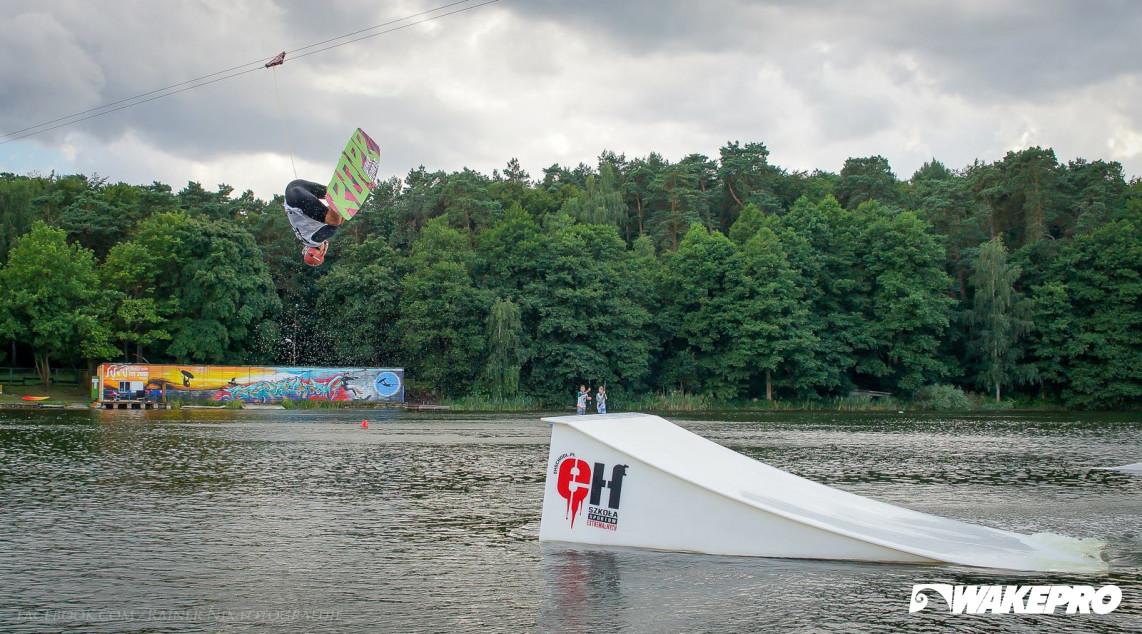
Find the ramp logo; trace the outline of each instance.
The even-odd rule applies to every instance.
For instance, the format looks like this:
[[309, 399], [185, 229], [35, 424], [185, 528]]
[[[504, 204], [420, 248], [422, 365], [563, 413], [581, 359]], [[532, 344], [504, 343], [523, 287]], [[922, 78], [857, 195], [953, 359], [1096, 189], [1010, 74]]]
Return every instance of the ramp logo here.
[[1010, 613], [1021, 614], [1054, 614], [1056, 609], [1065, 606], [1064, 614], [1108, 614], [1118, 607], [1122, 598], [1121, 590], [1116, 585], [1109, 585], [1096, 589], [1091, 586], [1023, 586], [927, 584], [913, 584], [909, 612], [913, 613], [925, 610], [930, 599], [925, 592], [931, 591], [943, 598], [949, 612], [956, 614]]
[[[619, 508], [621, 496], [622, 483], [629, 465], [614, 465], [610, 470], [610, 478], [606, 477], [606, 464], [599, 462], [590, 463], [576, 457], [573, 452], [559, 456], [555, 468], [557, 493], [567, 502], [565, 516], [574, 528], [576, 517], [581, 516], [585, 501], [587, 501], [587, 526], [612, 531], [617, 530], [619, 522]], [[603, 489], [608, 491], [605, 509], [603, 505]]]

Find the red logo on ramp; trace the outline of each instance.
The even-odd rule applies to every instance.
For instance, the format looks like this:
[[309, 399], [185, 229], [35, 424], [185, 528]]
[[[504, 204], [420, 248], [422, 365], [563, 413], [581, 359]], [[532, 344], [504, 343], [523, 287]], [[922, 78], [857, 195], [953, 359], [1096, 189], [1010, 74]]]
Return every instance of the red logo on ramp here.
[[[587, 525], [614, 531], [618, 524], [618, 512], [623, 481], [628, 465], [614, 465], [611, 470], [610, 480], [606, 479], [604, 463], [596, 462], [592, 465], [586, 461], [576, 458], [573, 453], [562, 457], [556, 468], [557, 478], [556, 486], [558, 494], [567, 501], [565, 517], [570, 520], [573, 529], [576, 517], [581, 515], [585, 499], [590, 503]], [[602, 496], [604, 488], [609, 491], [604, 509]]]
[[574, 525], [575, 516], [581, 513], [582, 503], [589, 493], [591, 478], [591, 468], [586, 461], [573, 458], [568, 458], [561, 462], [558, 469], [557, 491], [567, 502], [567, 514], [570, 518], [572, 529]]

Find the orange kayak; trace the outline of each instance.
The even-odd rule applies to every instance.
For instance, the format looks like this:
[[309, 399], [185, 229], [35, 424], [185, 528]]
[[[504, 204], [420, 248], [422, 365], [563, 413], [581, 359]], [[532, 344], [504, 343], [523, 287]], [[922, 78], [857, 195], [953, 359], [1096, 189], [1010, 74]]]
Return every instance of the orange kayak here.
[[47, 400], [51, 397], [47, 396], [23, 396], [22, 399], [28, 401], [40, 401]]

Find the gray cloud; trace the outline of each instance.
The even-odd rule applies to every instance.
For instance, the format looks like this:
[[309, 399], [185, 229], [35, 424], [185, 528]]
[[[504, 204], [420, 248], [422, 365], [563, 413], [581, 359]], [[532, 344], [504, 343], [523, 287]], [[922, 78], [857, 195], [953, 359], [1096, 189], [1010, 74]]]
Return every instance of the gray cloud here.
[[1094, 85], [1116, 76], [1138, 73], [1137, 59], [1142, 50], [1137, 34], [1142, 31], [1142, 14], [1134, 2], [1103, 0], [1077, 3], [1061, 0], [1037, 2], [954, 3], [939, 7], [907, 2], [900, 6], [902, 24], [877, 30], [877, 39], [888, 47], [918, 52], [938, 70], [945, 88], [984, 99], [997, 96], [1024, 99], [1043, 97], [1080, 86]]
[[0, 52], [0, 120], [5, 131], [21, 129], [38, 122], [46, 113], [64, 114], [98, 105], [105, 85], [105, 76], [99, 62], [92, 58], [72, 32], [49, 13], [36, 11], [17, 15], [9, 22]]
[[[421, 164], [431, 169], [490, 171], [516, 156], [533, 175], [552, 163], [591, 163], [603, 148], [637, 157], [656, 150], [673, 161], [693, 152], [714, 156], [727, 140], [763, 141], [771, 148], [774, 163], [793, 168], [838, 170], [847, 156], [885, 155], [902, 177], [933, 156], [955, 167], [1029, 144], [1055, 146], [1062, 158], [1119, 159], [1130, 174], [1142, 173], [1142, 84], [1137, 66], [1142, 15], [1129, 1], [975, 1], [946, 5], [884, 0], [869, 3], [640, 0], [505, 0], [495, 4], [306, 57], [292, 57], [275, 73], [264, 69], [0, 147], [0, 171], [92, 171], [130, 182], [224, 182], [268, 197], [287, 179], [290, 151], [302, 171], [323, 171], [352, 129], [361, 125], [383, 144], [384, 176], [401, 175]], [[11, 33], [0, 39], [0, 129], [7, 132], [445, 4], [416, 0], [388, 3], [286, 0], [208, 0], [192, 3], [157, 3], [145, 0], [45, 0], [9, 10]]]
[[1079, 3], [1069, 0], [1013, 1], [975, 0], [953, 3], [932, 3], [892, 0], [854, 3], [843, 0], [771, 1], [712, 0], [700, 3], [667, 0], [589, 1], [540, 0], [509, 5], [531, 20], [562, 24], [579, 31], [605, 37], [617, 48], [636, 56], [663, 51], [717, 53], [746, 51], [789, 59], [793, 65], [814, 41], [831, 43], [849, 59], [865, 59], [875, 54], [911, 53], [929, 65], [947, 92], [1026, 97], [1097, 83], [1112, 77], [1139, 72], [1137, 61], [1141, 52], [1142, 12], [1133, 0], [1094, 0]]

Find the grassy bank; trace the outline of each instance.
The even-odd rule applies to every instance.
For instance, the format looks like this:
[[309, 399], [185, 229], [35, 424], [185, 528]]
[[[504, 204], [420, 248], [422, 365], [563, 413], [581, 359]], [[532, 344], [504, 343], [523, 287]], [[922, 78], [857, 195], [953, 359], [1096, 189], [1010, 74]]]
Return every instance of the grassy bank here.
[[[394, 404], [371, 401], [340, 401], [318, 400], [295, 400], [285, 399], [279, 403], [267, 403], [267, 405], [280, 405], [283, 409], [300, 410], [337, 409], [385, 409], [392, 408]], [[247, 404], [240, 401], [188, 400], [174, 400], [170, 402], [173, 410], [188, 406], [206, 406], [223, 407], [233, 409], [241, 409], [248, 405], [260, 405], [260, 403]]]
[[[611, 411], [637, 411], [667, 413], [730, 411], [957, 411], [969, 412], [1066, 410], [1061, 404], [1041, 400], [1025, 399], [996, 401], [988, 395], [968, 393], [951, 386], [930, 386], [917, 392], [912, 398], [882, 397], [839, 397], [828, 399], [797, 399], [767, 401], [763, 399], [716, 399], [710, 396], [676, 391], [664, 393], [629, 395], [611, 393]], [[574, 411], [573, 401], [554, 401], [525, 396], [498, 399], [481, 395], [441, 399], [437, 403], [459, 412], [531, 412]], [[91, 402], [89, 388], [54, 386], [46, 388], [39, 386], [4, 387], [0, 402], [19, 403], [22, 396], [48, 396], [47, 403], [70, 404]], [[393, 405], [374, 402], [287, 400], [280, 404], [287, 409], [366, 409], [389, 408]], [[208, 401], [172, 401], [174, 409], [185, 405], [241, 407], [241, 403]], [[592, 402], [588, 413], [594, 413]]]
[[543, 402], [539, 399], [523, 396], [508, 398], [496, 398], [480, 396], [469, 396], [460, 398], [444, 399], [441, 404], [446, 405], [453, 411], [486, 412], [496, 411], [503, 412], [517, 412], [550, 411], [551, 407], [545, 407]]
[[12, 402], [21, 401], [23, 396], [49, 396], [48, 403], [81, 403], [86, 404], [90, 402], [90, 386], [77, 387], [52, 385], [46, 388], [42, 386], [11, 386], [5, 385], [0, 396], [0, 402]]
[[[968, 393], [951, 386], [930, 386], [919, 391], [910, 398], [857, 396], [837, 397], [826, 399], [796, 399], [768, 401], [763, 399], [717, 399], [710, 396], [676, 391], [664, 393], [629, 395], [611, 394], [610, 411], [634, 411], [668, 413], [731, 411], [958, 411], [966, 412], [1019, 411], [1049, 411], [1067, 409], [1056, 403], [1031, 399], [995, 401], [991, 396]], [[501, 399], [477, 396], [443, 400], [454, 411], [488, 412], [493, 411], [508, 412], [573, 411], [573, 402], [565, 401], [557, 402], [528, 397]], [[593, 404], [588, 406], [588, 413], [594, 413]]]

